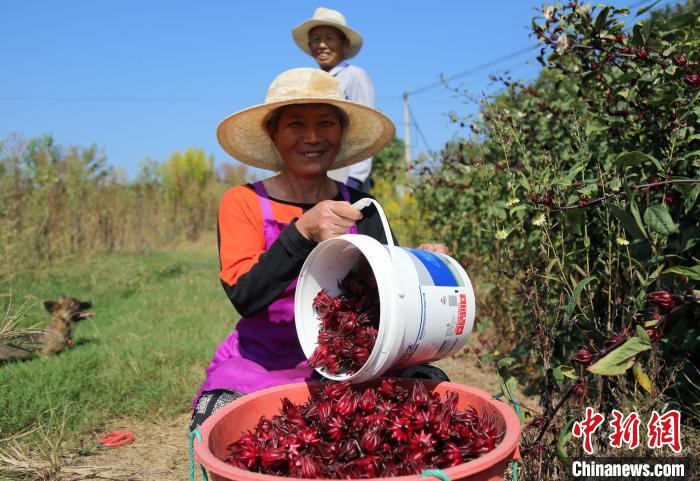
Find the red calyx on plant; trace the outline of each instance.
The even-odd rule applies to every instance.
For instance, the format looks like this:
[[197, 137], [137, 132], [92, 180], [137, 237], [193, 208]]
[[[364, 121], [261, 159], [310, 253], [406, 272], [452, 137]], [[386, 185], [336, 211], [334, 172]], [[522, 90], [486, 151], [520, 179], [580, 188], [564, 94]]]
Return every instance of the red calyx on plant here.
[[613, 333], [607, 340], [605, 345], [610, 346], [622, 343], [627, 337], [628, 336], [624, 333]]
[[589, 349], [585, 348], [581, 348], [572, 358], [572, 360], [580, 363], [585, 366], [589, 365], [592, 361], [594, 357], [593, 353]]
[[576, 403], [581, 403], [588, 393], [588, 388], [585, 379], [579, 378], [577, 382], [573, 387], [572, 390], [573, 401]]
[[697, 86], [700, 82], [700, 74], [696, 73], [687, 73], [684, 78], [686, 82], [690, 83], [693, 86]]
[[637, 57], [641, 59], [647, 59], [649, 54], [648, 51], [645, 47], [640, 47], [635, 53]]
[[682, 55], [677, 55], [673, 57], [673, 61], [674, 65], [681, 67], [685, 66], [687, 63], [687, 59]]
[[664, 204], [671, 206], [675, 205], [679, 202], [681, 197], [679, 193], [675, 192], [671, 192], [664, 195], [663, 200], [662, 200]]
[[656, 327], [650, 327], [645, 329], [649, 337], [652, 342], [656, 342], [661, 338], [661, 334], [660, 330]]
[[647, 301], [656, 306], [662, 308], [670, 309], [676, 305], [676, 299], [674, 295], [670, 292], [666, 291], [658, 291], [647, 294]]

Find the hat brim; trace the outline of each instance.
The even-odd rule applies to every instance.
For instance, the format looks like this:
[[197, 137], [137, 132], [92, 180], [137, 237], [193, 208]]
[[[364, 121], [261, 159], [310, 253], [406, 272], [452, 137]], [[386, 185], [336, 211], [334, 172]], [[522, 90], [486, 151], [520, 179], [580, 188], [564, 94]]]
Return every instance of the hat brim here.
[[356, 31], [346, 26], [326, 20], [311, 19], [304, 22], [292, 30], [292, 36], [295, 42], [304, 52], [313, 57], [314, 56], [309, 47], [309, 34], [310, 30], [318, 26], [328, 26], [339, 29], [344, 33], [350, 44], [344, 53], [344, 59], [349, 59], [355, 57], [359, 52], [363, 44], [363, 39]]
[[329, 104], [340, 108], [348, 117], [348, 124], [344, 129], [340, 150], [329, 170], [345, 167], [366, 159], [374, 155], [395, 136], [395, 127], [389, 118], [374, 108], [350, 101], [324, 98], [302, 98], [262, 104], [245, 109], [227, 117], [218, 125], [217, 138], [222, 148], [239, 161], [258, 168], [279, 171], [284, 170], [284, 163], [273, 143], [264, 124], [270, 114], [276, 109], [287, 105], [306, 104]]

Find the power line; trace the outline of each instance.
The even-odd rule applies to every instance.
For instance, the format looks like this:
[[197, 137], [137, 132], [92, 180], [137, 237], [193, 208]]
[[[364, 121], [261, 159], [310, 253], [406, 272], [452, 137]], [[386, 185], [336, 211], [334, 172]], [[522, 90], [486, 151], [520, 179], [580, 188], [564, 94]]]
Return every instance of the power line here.
[[444, 82], [453, 80], [479, 71], [485, 68], [487, 68], [501, 62], [530, 51], [534, 50], [539, 47], [539, 43], [538, 45], [528, 47], [511, 53], [507, 55], [485, 63], [459, 73], [453, 75], [445, 79], [419, 88], [409, 92], [408, 95], [414, 95], [433, 88], [437, 86], [443, 85]]
[[[457, 79], [476, 72], [483, 69], [530, 51], [532, 51], [540, 47], [540, 43], [535, 45], [513, 52], [504, 56], [477, 66], [459, 73], [453, 75], [437, 82], [409, 91], [407, 94], [413, 96], [422, 92], [444, 84], [445, 82]], [[639, 6], [647, 4], [655, 4], [662, 3], [664, 0], [641, 0], [628, 7], [630, 10]]]

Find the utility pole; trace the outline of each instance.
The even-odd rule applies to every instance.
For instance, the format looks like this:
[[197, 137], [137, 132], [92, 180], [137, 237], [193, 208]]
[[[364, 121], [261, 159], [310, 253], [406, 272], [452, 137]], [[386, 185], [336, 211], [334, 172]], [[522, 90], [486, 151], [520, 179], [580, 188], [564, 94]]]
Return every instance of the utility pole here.
[[403, 94], [404, 110], [404, 126], [405, 138], [404, 136], [405, 145], [404, 154], [406, 166], [407, 168], [411, 168], [412, 164], [411, 154], [410, 137], [410, 122], [409, 113], [408, 96], [408, 92], [405, 91]]

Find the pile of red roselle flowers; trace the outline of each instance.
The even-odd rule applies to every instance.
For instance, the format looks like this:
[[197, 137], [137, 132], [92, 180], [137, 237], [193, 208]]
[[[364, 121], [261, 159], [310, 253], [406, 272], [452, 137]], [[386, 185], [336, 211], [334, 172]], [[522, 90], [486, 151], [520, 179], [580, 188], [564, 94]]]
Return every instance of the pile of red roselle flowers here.
[[407, 390], [394, 379], [384, 379], [378, 387], [356, 388], [345, 382], [327, 382], [306, 404], [298, 405], [284, 397], [280, 414], [268, 419], [262, 416], [256, 427], [228, 446], [224, 461], [239, 468], [265, 474], [306, 478], [329, 478], [334, 479], [388, 477], [417, 474], [427, 469], [442, 469], [458, 465], [491, 451], [504, 437], [496, 425], [496, 413], [490, 415], [485, 411], [480, 415], [472, 408], [457, 410], [458, 394], [449, 391], [443, 398], [437, 392], [429, 393], [423, 383], [418, 380]]
[[355, 373], [362, 367], [369, 357], [376, 341], [379, 325], [380, 306], [376, 280], [369, 264], [363, 256], [359, 262], [358, 268], [351, 270], [339, 284], [342, 294], [331, 297], [325, 289], [321, 290], [312, 302], [321, 322], [318, 337], [318, 345], [308, 360], [308, 365], [312, 368], [322, 368], [334, 375]]

